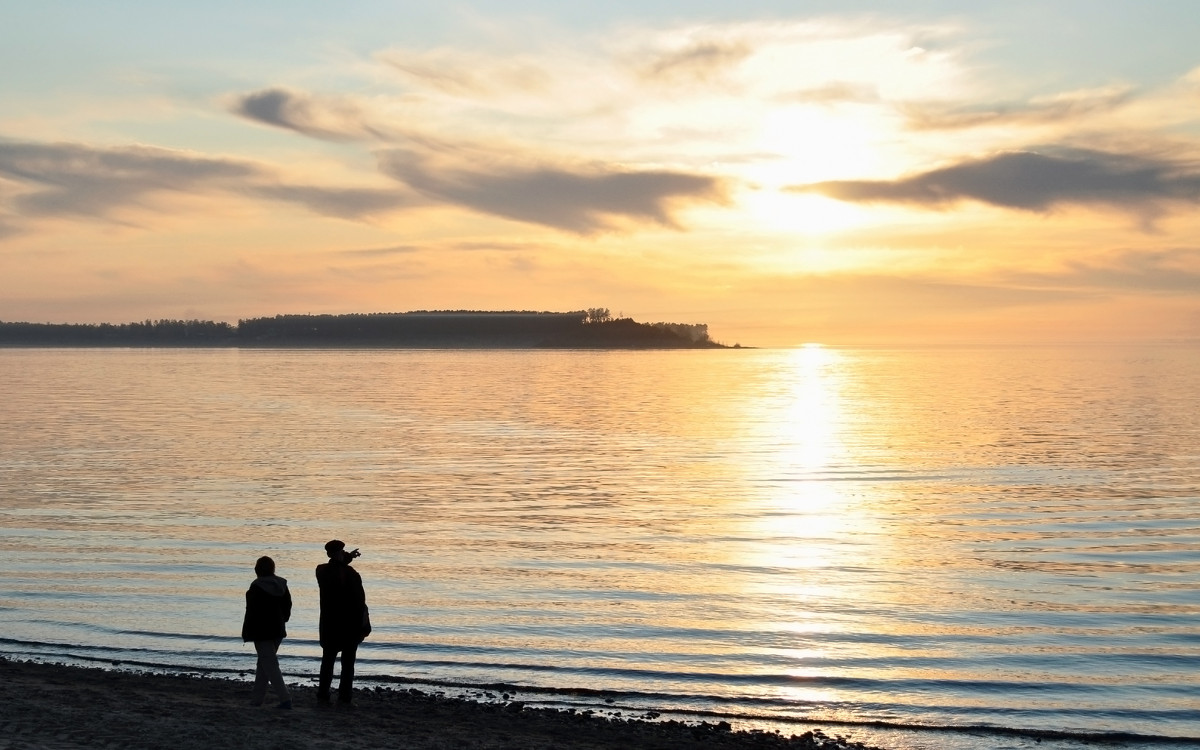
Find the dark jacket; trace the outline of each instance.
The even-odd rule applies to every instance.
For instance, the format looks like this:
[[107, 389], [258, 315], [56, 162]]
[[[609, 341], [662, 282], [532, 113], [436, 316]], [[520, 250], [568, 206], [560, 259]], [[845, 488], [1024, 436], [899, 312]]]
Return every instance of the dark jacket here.
[[259, 576], [250, 586], [246, 593], [246, 611], [242, 629], [242, 641], [280, 640], [286, 636], [285, 623], [290, 619], [292, 600], [285, 579], [274, 575]]
[[334, 648], [339, 650], [360, 644], [370, 632], [365, 593], [360, 575], [348, 564], [332, 560], [316, 567], [316, 576], [320, 589], [320, 610], [319, 633], [320, 643], [323, 648]]

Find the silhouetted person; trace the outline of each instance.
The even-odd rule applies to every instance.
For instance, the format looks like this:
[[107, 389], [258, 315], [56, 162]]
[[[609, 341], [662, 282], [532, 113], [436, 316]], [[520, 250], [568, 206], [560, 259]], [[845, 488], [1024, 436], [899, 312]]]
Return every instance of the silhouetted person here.
[[246, 610], [242, 630], [243, 642], [253, 641], [258, 656], [255, 675], [255, 681], [251, 696], [252, 705], [261, 705], [265, 698], [268, 686], [272, 685], [279, 700], [278, 709], [292, 709], [292, 703], [280, 669], [277, 653], [283, 639], [286, 635], [285, 624], [290, 618], [292, 601], [285, 579], [275, 575], [276, 566], [272, 558], [264, 556], [257, 559], [254, 569], [257, 577], [246, 592]]
[[316, 567], [316, 576], [320, 589], [320, 612], [319, 633], [322, 656], [318, 688], [318, 702], [331, 703], [330, 691], [333, 676], [334, 662], [341, 653], [341, 671], [338, 694], [338, 703], [350, 705], [357, 648], [370, 632], [368, 613], [361, 577], [350, 565], [350, 561], [359, 556], [358, 549], [346, 553], [344, 543], [338, 540], [331, 540], [324, 546], [330, 561]]

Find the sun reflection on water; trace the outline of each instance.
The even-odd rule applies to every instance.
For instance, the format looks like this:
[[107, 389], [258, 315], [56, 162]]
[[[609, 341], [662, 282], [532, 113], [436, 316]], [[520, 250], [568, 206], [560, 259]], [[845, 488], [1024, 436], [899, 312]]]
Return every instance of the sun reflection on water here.
[[784, 661], [783, 673], [797, 680], [794, 684], [778, 687], [776, 696], [801, 703], [826, 703], [837, 698], [836, 689], [815, 686], [806, 679], [828, 674], [827, 664], [836, 657], [839, 639], [829, 637], [856, 627], [839, 614], [844, 604], [861, 594], [848, 587], [841, 571], [860, 567], [870, 547], [859, 536], [868, 523], [862, 513], [862, 499], [854, 494], [854, 482], [844, 481], [855, 465], [847, 435], [854, 405], [847, 402], [847, 365], [839, 351], [811, 343], [791, 351], [781, 359], [756, 408], [760, 410], [755, 421], [760, 426], [758, 462], [746, 468], [761, 489], [749, 536], [758, 541], [745, 549], [746, 565], [764, 572], [754, 580], [755, 593], [774, 605], [753, 628], [775, 633], [775, 641], [762, 647], [763, 653]]
[[828, 563], [829, 545], [799, 542], [829, 540], [840, 533], [846, 522], [845, 512], [846, 500], [837, 481], [829, 481], [846, 462], [845, 447], [842, 437], [844, 405], [841, 394], [843, 373], [838, 352], [814, 344], [793, 351], [778, 371], [774, 395], [763, 403], [765, 433], [761, 436], [763, 463], [753, 468], [768, 489], [763, 498], [765, 517], [770, 519], [771, 529], [767, 537], [780, 543], [773, 553], [775, 566], [812, 568]]

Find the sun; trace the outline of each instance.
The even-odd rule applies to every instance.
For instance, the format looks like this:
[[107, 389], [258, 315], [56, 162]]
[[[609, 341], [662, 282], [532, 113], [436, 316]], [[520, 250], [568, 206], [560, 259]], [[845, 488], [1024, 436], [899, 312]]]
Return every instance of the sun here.
[[857, 206], [814, 195], [790, 193], [775, 189], [765, 189], [751, 194], [744, 202], [748, 220], [753, 222], [757, 229], [795, 235], [814, 236], [831, 234], [859, 227], [868, 223], [867, 213]]

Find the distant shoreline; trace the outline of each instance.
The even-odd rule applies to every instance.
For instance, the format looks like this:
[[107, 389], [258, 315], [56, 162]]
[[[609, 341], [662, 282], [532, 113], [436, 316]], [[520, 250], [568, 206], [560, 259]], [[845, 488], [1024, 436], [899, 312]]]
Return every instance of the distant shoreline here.
[[0, 347], [135, 348], [275, 348], [320, 349], [357, 348], [404, 349], [733, 349], [710, 339], [706, 324], [641, 323], [628, 318], [612, 318], [605, 308], [566, 313], [450, 311], [333, 315], [287, 315], [241, 320], [236, 324], [195, 320], [163, 320], [121, 324], [61, 324], [0, 321]]

